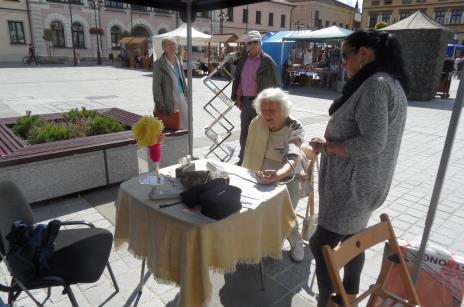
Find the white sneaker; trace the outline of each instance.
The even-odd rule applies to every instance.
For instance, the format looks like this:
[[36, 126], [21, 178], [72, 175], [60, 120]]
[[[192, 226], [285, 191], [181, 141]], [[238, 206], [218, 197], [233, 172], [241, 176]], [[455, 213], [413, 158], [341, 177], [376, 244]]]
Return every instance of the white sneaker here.
[[304, 251], [303, 240], [299, 239], [301, 240], [297, 240], [291, 247], [290, 254], [290, 259], [294, 262], [302, 262], [304, 259]]

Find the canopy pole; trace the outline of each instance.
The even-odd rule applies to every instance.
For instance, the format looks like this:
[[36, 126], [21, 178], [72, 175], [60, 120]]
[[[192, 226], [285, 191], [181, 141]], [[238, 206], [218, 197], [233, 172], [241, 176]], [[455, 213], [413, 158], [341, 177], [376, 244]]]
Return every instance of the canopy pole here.
[[425, 252], [427, 243], [433, 223], [441, 192], [446, 173], [451, 152], [459, 122], [459, 120], [464, 101], [464, 84], [461, 79], [453, 109], [447, 134], [444, 147], [441, 158], [433, 191], [427, 216], [423, 235], [413, 274], [413, 281], [415, 285], [417, 285], [420, 269]]
[[192, 11], [191, 0], [186, 0], [186, 6], [187, 28], [187, 50], [188, 58], [187, 65], [188, 91], [187, 103], [188, 101], [188, 133], [189, 153], [192, 158], [193, 156], [193, 116], [192, 93], [192, 42]]

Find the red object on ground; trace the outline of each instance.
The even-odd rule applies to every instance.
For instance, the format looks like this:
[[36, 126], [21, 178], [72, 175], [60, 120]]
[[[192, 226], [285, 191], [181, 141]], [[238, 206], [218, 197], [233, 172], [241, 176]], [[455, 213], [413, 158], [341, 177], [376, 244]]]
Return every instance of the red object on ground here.
[[161, 144], [158, 143], [151, 146], [149, 146], [149, 152], [151, 160], [156, 163], [159, 163], [161, 159]]

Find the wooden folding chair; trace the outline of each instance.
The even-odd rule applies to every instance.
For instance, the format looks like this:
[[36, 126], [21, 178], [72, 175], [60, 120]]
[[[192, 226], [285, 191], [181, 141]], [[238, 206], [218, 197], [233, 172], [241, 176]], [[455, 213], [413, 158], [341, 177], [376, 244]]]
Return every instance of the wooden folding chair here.
[[[384, 306], [382, 302], [386, 302], [387, 297], [393, 302], [402, 304], [405, 306], [416, 306], [420, 305], [419, 299], [413, 284], [407, 267], [389, 219], [388, 215], [383, 214], [380, 216], [381, 222], [368, 228], [344, 241], [339, 245], [332, 249], [329, 245], [323, 245], [322, 250], [324, 258], [335, 294], [332, 294], [331, 299], [335, 304], [346, 306], [354, 306], [369, 296], [367, 306]], [[340, 277], [339, 272], [346, 264], [366, 250], [379, 243], [384, 243], [385, 239], [389, 242], [393, 255], [389, 258], [395, 261], [390, 261], [384, 272], [381, 272], [375, 284], [371, 286], [368, 290], [360, 294], [357, 298], [350, 302]], [[399, 265], [401, 280], [405, 289], [406, 297], [402, 298], [392, 293], [385, 289], [386, 283], [394, 265]]]

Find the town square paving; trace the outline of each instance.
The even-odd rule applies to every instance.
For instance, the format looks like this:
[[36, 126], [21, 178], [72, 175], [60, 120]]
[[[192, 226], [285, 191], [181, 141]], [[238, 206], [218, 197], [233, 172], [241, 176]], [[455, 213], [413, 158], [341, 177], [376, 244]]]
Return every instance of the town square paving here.
[[[151, 114], [153, 107], [152, 92], [152, 75], [150, 71], [131, 70], [109, 66], [52, 67], [42, 66], [38, 67], [0, 67], [0, 117], [22, 116], [28, 109], [34, 114], [61, 112], [83, 106], [90, 109], [116, 107], [143, 115]], [[378, 223], [381, 212], [389, 214], [398, 237], [409, 241], [420, 240], [423, 230], [447, 131], [459, 80], [453, 80], [450, 99], [424, 102], [409, 101], [407, 121], [398, 162], [391, 189], [385, 204], [372, 215], [370, 224]], [[264, 260], [266, 291], [259, 291], [259, 271], [253, 266], [238, 266], [236, 273], [224, 275], [211, 273], [214, 286], [210, 306], [314, 306], [317, 289], [317, 284], [314, 279], [314, 262], [307, 245], [305, 261], [300, 264], [293, 264], [288, 258], [288, 244], [284, 243], [284, 257], [280, 260]], [[142, 295], [138, 296], [136, 288], [140, 273], [140, 261], [123, 248], [112, 252], [110, 259], [121, 288], [119, 293], [105, 303], [105, 298], [112, 294], [113, 289], [107, 272], [96, 284], [84, 284], [73, 287], [78, 301], [83, 306], [96, 306], [102, 304], [109, 306], [175, 306], [179, 287], [160, 283], [146, 274], [147, 282]], [[461, 118], [429, 242], [462, 256], [464, 252], [464, 126]], [[112, 208], [117, 192], [117, 185], [104, 189], [44, 202], [33, 207], [39, 222], [54, 218], [67, 219], [85, 219], [114, 232], [114, 212]], [[328, 118], [327, 111], [333, 98], [337, 97], [338, 93], [325, 89], [294, 86], [289, 91], [293, 106], [291, 114], [305, 125], [306, 139], [323, 135]], [[194, 155], [201, 158], [207, 153], [210, 142], [204, 135], [204, 129], [212, 120], [202, 107], [214, 96], [199, 78], [193, 78]], [[375, 279], [379, 270], [383, 249], [379, 248], [367, 253], [361, 288], [366, 289]], [[239, 111], [234, 108], [228, 115], [235, 127], [229, 145], [238, 148]], [[47, 306], [66, 306], [70, 303], [56, 288]], [[33, 306], [32, 301], [22, 294], [17, 306]], [[297, 209], [297, 214], [304, 215], [306, 199], [302, 199]], [[3, 283], [8, 277], [3, 263], [0, 267], [0, 279]], [[0, 306], [7, 301], [6, 294], [0, 293]], [[45, 298], [45, 292], [36, 291], [38, 297]]]

